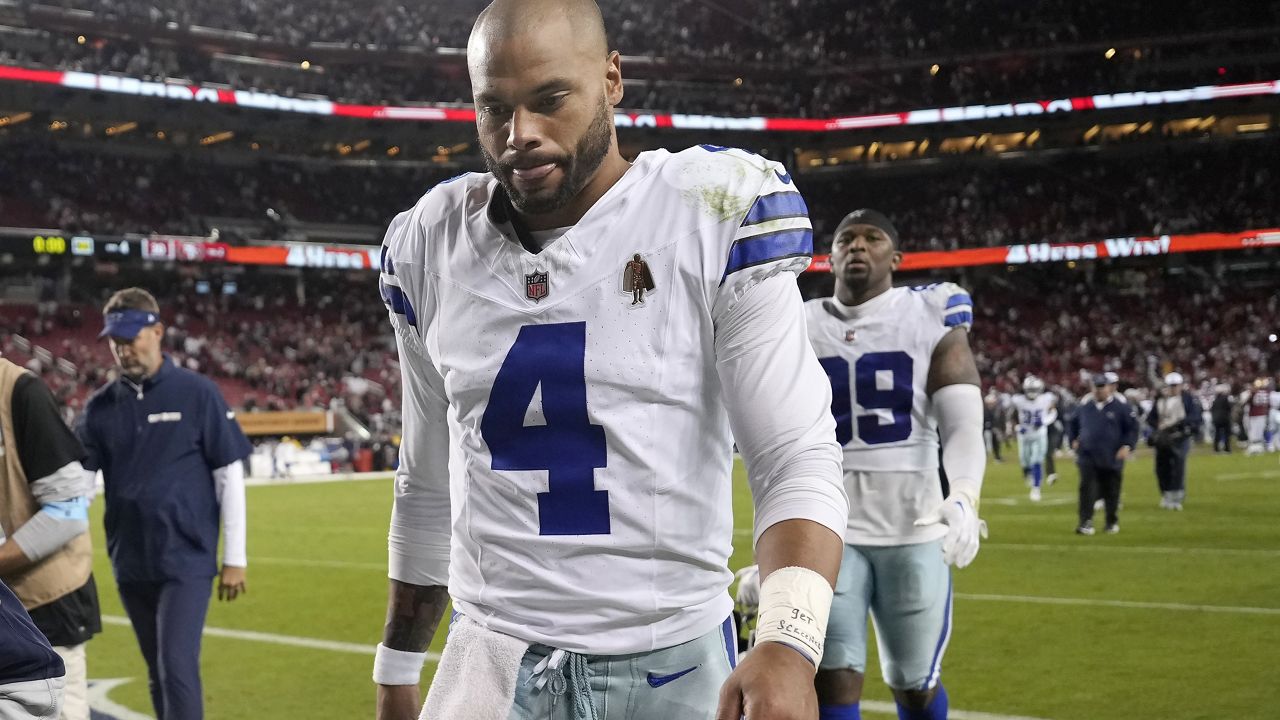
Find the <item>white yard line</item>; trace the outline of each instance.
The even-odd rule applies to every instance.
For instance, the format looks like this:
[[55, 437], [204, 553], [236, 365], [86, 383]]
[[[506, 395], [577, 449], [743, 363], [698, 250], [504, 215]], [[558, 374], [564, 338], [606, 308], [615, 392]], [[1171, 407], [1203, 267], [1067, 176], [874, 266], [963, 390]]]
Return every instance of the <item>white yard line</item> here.
[[982, 550], [995, 549], [1042, 551], [1079, 551], [1113, 553], [1188, 555], [1211, 555], [1257, 557], [1280, 557], [1280, 550], [1256, 548], [1252, 549], [1199, 547], [1106, 545], [1087, 541], [1075, 544], [1032, 544], [985, 542], [981, 545]]
[[109, 699], [108, 694], [117, 687], [132, 682], [132, 678], [115, 678], [111, 679], [90, 679], [87, 695], [88, 703], [95, 715], [100, 714], [104, 715], [111, 720], [153, 720], [152, 716], [135, 711], [118, 704]]
[[1280, 477], [1280, 470], [1267, 470], [1265, 471], [1244, 472], [1236, 473], [1230, 473], [1215, 475], [1214, 479], [1220, 481], [1230, 481], [1256, 478], [1261, 479], [1276, 478]]
[[1005, 497], [983, 498], [981, 502], [985, 505], [1018, 506], [1026, 506], [1030, 507], [1039, 506], [1050, 506], [1071, 505], [1075, 504], [1079, 501], [1074, 498], [1050, 498], [1032, 502], [1027, 496], [1018, 496], [1016, 497]]
[[1223, 606], [1101, 599], [989, 594], [955, 593], [956, 599], [969, 600], [1036, 604], [1143, 609], [1252, 615], [1271, 615], [1280, 616], [1280, 608], [1237, 606]]
[[[210, 628], [205, 628], [205, 635], [312, 648], [372, 655], [374, 648], [370, 646], [252, 632]], [[133, 680], [129, 678], [115, 678], [113, 679], [91, 680], [88, 694], [90, 708], [112, 720], [153, 720], [151, 716], [132, 710], [112, 701], [108, 696], [112, 690]], [[953, 720], [1046, 720], [1041, 718], [952, 709], [947, 716]], [[865, 700], [859, 704], [862, 710], [870, 713], [892, 715], [897, 715], [895, 703]], [[116, 616], [104, 616], [103, 620], [111, 624], [128, 624], [128, 619]], [[428, 656], [435, 661], [439, 656], [433, 653]]]
[[[373, 656], [376, 646], [354, 643], [243, 630], [212, 627], [205, 627], [203, 633], [206, 637], [212, 637], [242, 640], [261, 643]], [[103, 615], [103, 623], [131, 627], [129, 620], [122, 616]], [[439, 653], [427, 653], [428, 661], [439, 661]]]
[[245, 485], [251, 487], [266, 486], [297, 485], [356, 481], [378, 480], [391, 481], [394, 477], [394, 471], [381, 471], [365, 473], [344, 473], [325, 475], [291, 477], [287, 478], [252, 477], [246, 478]]
[[250, 564], [257, 563], [306, 567], [317, 567], [341, 569], [353, 569], [386, 572], [387, 568], [386, 563], [361, 562], [294, 558], [253, 556], [249, 558]]
[[[1026, 716], [1018, 716], [998, 714], [984, 712], [948, 709], [948, 720], [1045, 720]], [[896, 704], [878, 701], [862, 700], [859, 705], [862, 711], [880, 714], [897, 715]]]

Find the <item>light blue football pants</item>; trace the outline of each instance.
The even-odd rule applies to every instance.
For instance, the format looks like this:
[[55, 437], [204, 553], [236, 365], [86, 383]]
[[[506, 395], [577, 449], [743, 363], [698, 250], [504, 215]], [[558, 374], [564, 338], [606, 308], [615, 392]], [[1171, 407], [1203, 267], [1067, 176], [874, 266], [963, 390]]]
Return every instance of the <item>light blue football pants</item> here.
[[1020, 460], [1021, 465], [1024, 470], [1030, 469], [1034, 464], [1044, 464], [1048, 448], [1047, 433], [1042, 429], [1027, 433], [1018, 437]]
[[667, 649], [627, 655], [601, 656], [565, 653], [558, 670], [544, 670], [547, 682], [539, 689], [535, 667], [554, 652], [552, 648], [535, 644], [526, 653], [520, 668], [514, 704], [508, 720], [710, 720], [714, 718], [721, 687], [737, 663], [736, 634], [731, 617], [720, 626], [697, 639]]
[[874, 622], [882, 673], [886, 684], [891, 688], [905, 690], [926, 690], [937, 684], [942, 660], [951, 632], [952, 605], [950, 572], [943, 560], [941, 541], [895, 546], [846, 545], [828, 624], [826, 644], [820, 670], [850, 669], [865, 674], [868, 636], [868, 613]]

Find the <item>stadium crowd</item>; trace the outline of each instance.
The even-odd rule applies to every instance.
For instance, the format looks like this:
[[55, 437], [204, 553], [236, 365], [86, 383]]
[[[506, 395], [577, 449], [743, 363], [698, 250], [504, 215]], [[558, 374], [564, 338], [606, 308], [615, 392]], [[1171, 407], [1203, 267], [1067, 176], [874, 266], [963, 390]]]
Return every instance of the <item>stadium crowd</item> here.
[[[933, 250], [1040, 242], [1068, 242], [1140, 235], [1280, 227], [1280, 193], [1275, 193], [1276, 169], [1270, 159], [1280, 155], [1280, 139], [1258, 139], [1225, 144], [1181, 142], [1142, 155], [1139, 163], [1124, 155], [1067, 154], [1014, 162], [950, 163], [945, 172], [885, 168], [798, 177], [821, 246], [842, 216], [855, 206], [877, 207], [893, 218], [902, 234], [904, 250]], [[459, 172], [449, 168], [391, 165], [375, 168], [266, 161], [234, 166], [217, 165], [192, 154], [172, 154], [159, 158], [87, 153], [84, 146], [33, 142], [7, 146], [6, 153], [27, 172], [0, 175], [0, 220], [11, 226], [57, 227], [66, 232], [84, 231], [100, 234], [127, 232], [207, 234], [222, 216], [261, 222], [262, 236], [270, 236], [296, 221], [365, 224], [374, 236], [398, 212], [410, 206], [432, 185]], [[270, 220], [269, 209], [282, 219]]]
[[800, 182], [814, 220], [816, 242], [825, 243], [843, 214], [853, 207], [876, 207], [893, 219], [903, 238], [904, 250], [937, 250], [1045, 242], [1074, 242], [1119, 237], [1280, 227], [1280, 194], [1275, 192], [1276, 166], [1270, 159], [1280, 152], [1280, 140], [1267, 139], [1226, 144], [1176, 142], [1134, 157], [1084, 153], [1041, 158], [1031, 161], [960, 165], [952, 162], [946, 171], [926, 176], [910, 173], [869, 172], [807, 178]]
[[[677, 0], [661, 3], [638, 3], [627, 0], [601, 0], [600, 6], [616, 44], [638, 54], [735, 61], [803, 62], [860, 60], [876, 56], [901, 58], [1050, 46], [1185, 33], [1187, 28], [1243, 29], [1275, 24], [1280, 12], [1274, 3], [1207, 4], [1185, 0], [1173, 0], [1158, 14], [1138, 5], [1081, 4], [1067, 0], [1048, 0], [1031, 6], [1017, 0], [944, 0], [924, 8], [899, 0], [877, 0], [852, 6], [842, 0], [746, 0], [732, 9], [699, 0]], [[356, 45], [373, 43], [389, 47], [464, 47], [474, 17], [486, 3], [482, 0], [449, 0], [433, 3], [403, 3], [398, 0], [372, 0], [355, 5], [341, 0], [232, 0], [221, 3], [181, 0], [159, 4], [145, 0], [49, 0], [48, 5], [94, 12], [103, 19], [118, 19], [157, 25], [197, 26], [250, 33], [264, 39], [296, 45], [312, 42], [334, 42]]]
[[[165, 349], [178, 363], [218, 380], [231, 406], [247, 410], [282, 410], [342, 407], [365, 426], [377, 430], [399, 427], [400, 378], [384, 337], [385, 309], [368, 277], [327, 274], [310, 276], [308, 282], [253, 272], [235, 277], [236, 294], [224, 294], [221, 282], [208, 282], [207, 290], [198, 288], [198, 279], [154, 272], [136, 279], [156, 290], [166, 325]], [[92, 390], [106, 382], [113, 362], [105, 342], [95, 338], [101, 328], [100, 297], [85, 288], [101, 286], [91, 277], [81, 277], [73, 299], [64, 283], [62, 293], [53, 288], [58, 282], [44, 274], [34, 274], [27, 280], [45, 288], [41, 295], [63, 299], [0, 307], [0, 336], [4, 355], [42, 374], [63, 406], [76, 413]]]
[[[1268, 274], [1219, 276], [1198, 263], [1175, 275], [1160, 266], [1130, 264], [1077, 269], [1036, 267], [1033, 272], [971, 271], [959, 279], [973, 294], [977, 319], [972, 344], [985, 387], [1012, 392], [1029, 372], [1069, 392], [1083, 395], [1093, 372], [1116, 371], [1125, 387], [1152, 388], [1162, 372], [1177, 369], [1196, 387], [1226, 383], [1241, 391], [1256, 378], [1280, 373], [1280, 356], [1267, 334], [1280, 326], [1280, 279]], [[205, 293], [197, 290], [198, 275], [150, 272], [145, 280], [159, 297], [167, 324], [166, 349], [175, 359], [218, 380], [233, 406], [248, 410], [344, 407], [365, 425], [379, 430], [398, 429], [399, 377], [384, 311], [372, 275], [312, 271], [288, 277], [250, 270], [237, 276], [237, 294], [223, 295], [216, 280]], [[31, 277], [45, 288], [42, 302], [25, 305], [0, 304], [0, 331], [5, 355], [40, 372], [64, 404], [76, 411], [91, 390], [105, 382], [112, 363], [106, 344], [95, 337], [100, 327], [100, 295], [130, 279], [121, 277], [106, 283], [84, 270], [74, 271], [75, 283], [46, 269]], [[823, 277], [806, 276], [803, 284], [810, 297], [827, 289]], [[41, 359], [37, 346], [50, 353]]]
[[[1280, 71], [1280, 33], [1166, 42], [1151, 40], [1183, 31], [1155, 16], [1108, 5], [1085, 11], [1067, 2], [1050, 3], [1047, 16], [1010, 1], [978, 9], [972, 0], [956, 0], [931, 7], [927, 21], [891, 0], [859, 4], [773, 0], [750, 1], [733, 13], [704, 2], [636, 3], [613, 0], [603, 3], [616, 46], [627, 55], [664, 57], [701, 82], [638, 81], [630, 85], [624, 107], [669, 112], [756, 114], [817, 117], [907, 110], [912, 108], [1063, 97], [1131, 89], [1171, 89], [1206, 84], [1275, 79]], [[215, 83], [288, 95], [319, 94], [338, 101], [359, 103], [470, 102], [465, 72], [440, 72], [441, 64], [390, 52], [302, 69], [297, 65], [308, 42], [392, 48], [462, 47], [479, 2], [408, 4], [380, 0], [358, 10], [329, 0], [265, 3], [258, 0], [218, 3], [64, 0], [63, 6], [93, 10], [105, 21], [201, 26], [252, 33], [266, 42], [296, 46], [291, 68], [232, 61], [204, 38], [192, 43], [149, 43], [126, 37], [103, 36], [81, 43], [74, 33], [44, 31], [38, 40], [0, 46], [0, 62], [196, 83]], [[1192, 7], [1184, 17], [1199, 19], [1201, 29], [1246, 31], [1280, 24], [1280, 11], [1260, 3], [1244, 7]], [[1124, 48], [1109, 56], [1090, 44], [1110, 38]], [[793, 39], [786, 43], [770, 42], [764, 29]], [[278, 50], [263, 49], [263, 57], [280, 57]], [[993, 16], [1000, 16], [999, 32], [990, 27]], [[1029, 52], [1044, 47], [1058, 49], [1049, 53]], [[38, 27], [38, 14], [26, 19]]]

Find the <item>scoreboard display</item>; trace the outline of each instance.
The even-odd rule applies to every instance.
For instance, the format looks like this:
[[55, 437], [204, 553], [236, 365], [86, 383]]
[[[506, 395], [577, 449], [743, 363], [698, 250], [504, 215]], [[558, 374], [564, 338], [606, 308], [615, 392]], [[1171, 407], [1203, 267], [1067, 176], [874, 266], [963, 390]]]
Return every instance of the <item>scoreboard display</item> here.
[[293, 242], [281, 243], [261, 243], [239, 246], [196, 237], [156, 235], [146, 236], [107, 236], [69, 235], [11, 229], [0, 230], [0, 254], [18, 258], [92, 258], [114, 261], [140, 261], [194, 263], [221, 263], [352, 270], [376, 270], [379, 266], [379, 246], [345, 245]]

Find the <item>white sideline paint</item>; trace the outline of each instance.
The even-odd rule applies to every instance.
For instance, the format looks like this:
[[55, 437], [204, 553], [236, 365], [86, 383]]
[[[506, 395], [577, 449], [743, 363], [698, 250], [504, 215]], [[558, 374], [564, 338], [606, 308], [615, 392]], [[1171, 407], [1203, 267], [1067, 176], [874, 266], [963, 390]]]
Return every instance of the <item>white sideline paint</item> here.
[[390, 480], [394, 478], [394, 471], [382, 471], [378, 472], [358, 473], [345, 473], [325, 475], [286, 477], [247, 477], [245, 481], [246, 486], [289, 485], [326, 483], [368, 480]]
[[[983, 712], [948, 709], [948, 720], [1046, 720], [1042, 718], [996, 714]], [[862, 700], [859, 704], [860, 708], [863, 712], [867, 712], [897, 716], [896, 704], [892, 703], [877, 701]]]
[[[230, 629], [206, 626], [203, 631], [203, 636], [233, 639], [304, 648], [373, 656], [377, 646], [357, 643], [352, 643], [252, 631]], [[103, 615], [103, 623], [131, 627], [129, 620], [121, 616]], [[439, 661], [439, 653], [427, 653], [428, 661]]]
[[1215, 480], [1222, 481], [1229, 481], [1258, 478], [1263, 479], [1280, 477], [1280, 470], [1268, 470], [1266, 471], [1260, 471], [1220, 474], [1214, 476]]
[[1033, 502], [1026, 497], [996, 497], [994, 498], [984, 498], [981, 500], [982, 504], [1009, 506], [1049, 506], [1072, 505], [1078, 502], [1075, 498], [1051, 498]]
[[267, 557], [254, 556], [250, 558], [250, 563], [259, 563], [292, 566], [366, 570], [384, 572], [388, 569], [386, 563], [370, 563], [362, 562], [292, 558]]
[[1114, 553], [1188, 555], [1258, 556], [1267, 557], [1280, 557], [1280, 550], [1227, 548], [1156, 546], [1135, 546], [1091, 544], [1030, 544], [985, 542], [980, 545], [983, 550], [990, 549], [1000, 549], [1042, 551], [1061, 551], [1065, 550], [1093, 552]]
[[1273, 615], [1280, 616], [1280, 608], [1200, 605], [1173, 603], [1080, 598], [985, 594], [955, 593], [955, 598], [967, 600], [1098, 607], [1109, 607], [1131, 609], [1149, 609], [1194, 612], [1255, 615]]
[[[304, 647], [352, 652], [373, 655], [374, 647], [347, 643], [341, 643], [242, 631], [231, 631], [214, 628], [205, 628], [206, 635], [280, 644], [298, 644], [292, 641], [305, 640]], [[105, 714], [113, 720], [154, 720], [151, 716], [131, 710], [110, 700], [108, 696], [112, 690], [131, 681], [131, 677], [114, 679], [91, 680], [88, 694], [90, 707], [97, 712]], [[953, 720], [1047, 720], [1040, 718], [951, 709], [947, 716]], [[860, 703], [861, 710], [872, 713], [897, 716], [896, 704], [886, 702], [865, 700]], [[103, 616], [104, 623], [129, 625], [127, 619], [116, 616]], [[439, 660], [439, 655], [431, 652], [428, 656], [430, 660]], [[279, 642], [280, 637], [291, 642]]]
[[89, 679], [88, 684], [87, 700], [91, 710], [107, 716], [112, 720], [153, 720], [152, 716], [135, 711], [118, 704], [109, 699], [108, 695], [115, 688], [131, 682], [133, 678], [116, 678], [112, 679]]

